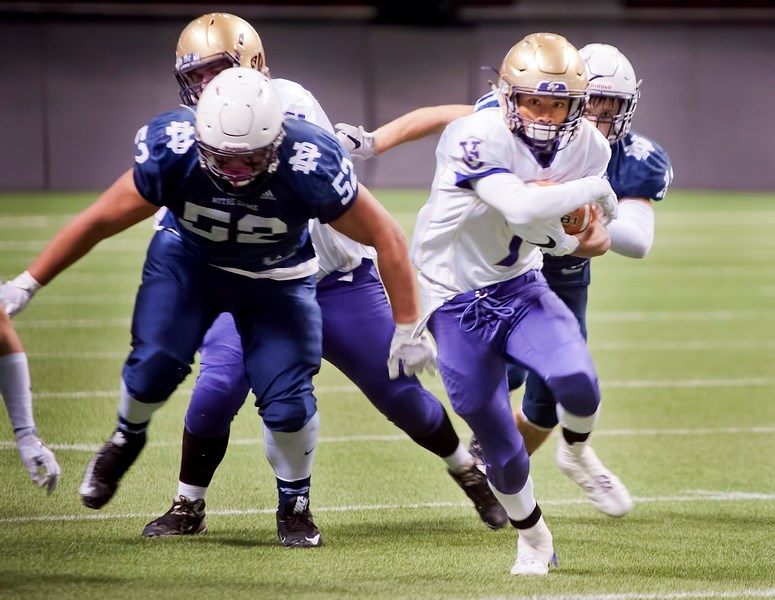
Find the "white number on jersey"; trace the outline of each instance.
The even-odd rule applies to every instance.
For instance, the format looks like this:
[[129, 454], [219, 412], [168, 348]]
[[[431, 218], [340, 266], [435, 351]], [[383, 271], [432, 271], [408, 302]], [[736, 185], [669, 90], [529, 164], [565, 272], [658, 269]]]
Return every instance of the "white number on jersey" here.
[[140, 164], [144, 163], [149, 157], [149, 150], [145, 141], [147, 137], [148, 126], [146, 125], [139, 129], [135, 136], [134, 143], [136, 144], [138, 152], [135, 156], [135, 161]]
[[332, 186], [342, 198], [340, 202], [344, 205], [348, 204], [354, 195], [354, 191], [351, 178], [349, 176], [353, 168], [353, 164], [348, 158], [343, 156], [341, 162], [341, 171], [332, 182]]
[[[231, 213], [210, 207], [203, 207], [186, 201], [183, 218], [179, 221], [186, 229], [211, 241], [220, 242], [228, 240], [229, 231], [227, 227], [212, 225], [209, 229], [196, 223], [202, 217], [228, 225], [231, 221]], [[249, 214], [242, 217], [237, 223], [238, 234], [236, 241], [240, 243], [258, 244], [275, 242], [277, 234], [284, 234], [288, 231], [286, 223], [277, 218], [268, 218]]]

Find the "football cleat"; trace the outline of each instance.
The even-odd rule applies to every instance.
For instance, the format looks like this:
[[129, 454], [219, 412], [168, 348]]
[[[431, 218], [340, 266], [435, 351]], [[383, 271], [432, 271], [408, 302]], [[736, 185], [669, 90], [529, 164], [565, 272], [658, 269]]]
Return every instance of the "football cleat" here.
[[146, 442], [146, 434], [128, 434], [116, 429], [109, 440], [105, 443], [95, 455], [87, 467], [79, 491], [83, 504], [88, 508], [99, 509], [107, 503], [113, 497], [121, 479], [130, 467], [134, 463]]
[[282, 545], [286, 547], [305, 547], [309, 548], [322, 546], [323, 542], [321, 535], [313, 520], [312, 514], [309, 508], [309, 498], [305, 496], [295, 496], [281, 509], [277, 510], [276, 515], [278, 536]]
[[509, 573], [513, 575], [547, 575], [551, 565], [558, 566], [557, 556], [553, 548], [553, 541], [552, 536], [542, 517], [541, 517], [535, 525], [528, 529], [518, 530], [517, 553], [517, 558]]
[[488, 484], [486, 476], [474, 463], [460, 474], [448, 471], [450, 475], [472, 501], [482, 521], [491, 529], [499, 529], [504, 527], [509, 519], [505, 510], [496, 498]]
[[571, 446], [561, 436], [556, 455], [556, 464], [561, 471], [584, 490], [592, 503], [599, 511], [609, 516], [616, 517], [624, 516], [633, 509], [633, 501], [627, 489], [621, 481], [602, 464], [589, 444], [585, 443], [579, 448]]
[[180, 535], [188, 535], [203, 534], [207, 532], [207, 527], [205, 523], [205, 499], [188, 500], [185, 496], [177, 496], [173, 501], [172, 507], [162, 516], [147, 524], [141, 535], [145, 537], [154, 537]]

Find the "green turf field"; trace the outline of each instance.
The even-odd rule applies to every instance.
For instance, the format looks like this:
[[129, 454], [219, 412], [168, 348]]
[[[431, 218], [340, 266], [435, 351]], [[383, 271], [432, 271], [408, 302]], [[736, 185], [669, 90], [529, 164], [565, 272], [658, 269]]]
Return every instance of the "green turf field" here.
[[[30, 358], [39, 431], [55, 450], [64, 472], [59, 489], [50, 498], [30, 483], [17, 455], [6, 414], [0, 417], [0, 598], [539, 598], [662, 599], [775, 597], [775, 202], [775, 195], [674, 192], [657, 209], [657, 240], [649, 257], [641, 262], [612, 255], [594, 260], [589, 323], [590, 343], [603, 384], [603, 414], [593, 441], [599, 455], [628, 485], [637, 503], [634, 512], [620, 521], [601, 516], [553, 465], [554, 438], [532, 459], [535, 490], [555, 539], [561, 567], [543, 579], [515, 578], [508, 574], [515, 557], [515, 531], [487, 531], [439, 461], [416, 446], [377, 413], [343, 376], [326, 364], [316, 381], [322, 425], [313, 479], [312, 507], [326, 546], [311, 551], [279, 547], [274, 526], [275, 484], [260, 442], [260, 422], [250, 402], [235, 421], [231, 446], [207, 496], [209, 534], [199, 537], [149, 540], [139, 537], [144, 524], [167, 510], [176, 490], [182, 419], [193, 382], [191, 377], [154, 418], [147, 447], [109, 505], [97, 513], [81, 506], [77, 491], [85, 466], [114, 425], [120, 369], [129, 345], [129, 320], [150, 227], [146, 222], [103, 244], [44, 289], [15, 321]], [[23, 270], [58, 228], [93, 199], [94, 195], [6, 195], [0, 196], [0, 276], [10, 277]], [[409, 230], [425, 193], [384, 191], [377, 195]], [[446, 403], [439, 377], [423, 379]], [[466, 441], [470, 430], [454, 416]]]

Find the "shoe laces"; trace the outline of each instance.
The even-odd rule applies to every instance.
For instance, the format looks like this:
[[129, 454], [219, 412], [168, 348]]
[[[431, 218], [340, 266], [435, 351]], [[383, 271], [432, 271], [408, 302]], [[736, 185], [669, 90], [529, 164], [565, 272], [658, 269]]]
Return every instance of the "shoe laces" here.
[[172, 507], [169, 512], [170, 514], [180, 516], [197, 516], [199, 512], [197, 505], [198, 500], [189, 500], [184, 496], [178, 496], [174, 502]]

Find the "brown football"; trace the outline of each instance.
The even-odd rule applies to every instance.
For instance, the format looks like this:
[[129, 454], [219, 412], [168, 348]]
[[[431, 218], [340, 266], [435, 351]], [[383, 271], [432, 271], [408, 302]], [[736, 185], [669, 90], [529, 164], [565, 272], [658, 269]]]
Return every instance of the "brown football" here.
[[591, 217], [591, 207], [588, 203], [578, 209], [561, 217], [561, 222], [566, 233], [571, 235], [581, 233], [588, 227]]

